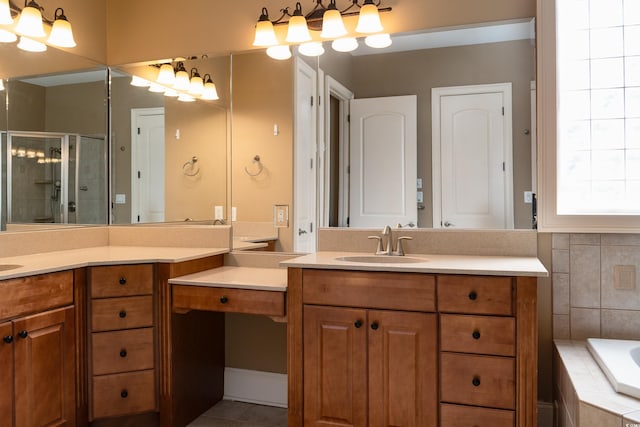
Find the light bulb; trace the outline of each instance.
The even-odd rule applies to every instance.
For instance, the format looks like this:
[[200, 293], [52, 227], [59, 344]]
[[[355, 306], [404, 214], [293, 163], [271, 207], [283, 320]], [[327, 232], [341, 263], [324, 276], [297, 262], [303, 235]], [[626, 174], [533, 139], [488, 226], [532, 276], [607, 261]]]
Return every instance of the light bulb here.
[[285, 60], [291, 58], [292, 54], [290, 49], [288, 45], [279, 45], [275, 46], [268, 47], [266, 51], [268, 56], [274, 59], [279, 60]]

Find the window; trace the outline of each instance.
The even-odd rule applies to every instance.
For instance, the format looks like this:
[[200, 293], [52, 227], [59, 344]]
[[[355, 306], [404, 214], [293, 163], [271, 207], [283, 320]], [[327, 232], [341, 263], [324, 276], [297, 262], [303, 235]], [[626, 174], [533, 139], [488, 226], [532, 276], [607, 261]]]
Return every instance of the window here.
[[[640, 215], [640, 0], [556, 0], [556, 81], [557, 87], [556, 180], [555, 215]], [[615, 218], [608, 223], [615, 224]]]

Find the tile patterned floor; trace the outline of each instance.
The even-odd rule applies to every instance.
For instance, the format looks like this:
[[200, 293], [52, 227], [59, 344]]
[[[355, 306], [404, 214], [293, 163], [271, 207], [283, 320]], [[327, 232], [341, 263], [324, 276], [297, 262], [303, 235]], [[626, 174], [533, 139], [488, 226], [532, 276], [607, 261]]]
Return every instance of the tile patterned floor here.
[[186, 427], [287, 427], [287, 409], [246, 403], [223, 400], [217, 404], [191, 423]]

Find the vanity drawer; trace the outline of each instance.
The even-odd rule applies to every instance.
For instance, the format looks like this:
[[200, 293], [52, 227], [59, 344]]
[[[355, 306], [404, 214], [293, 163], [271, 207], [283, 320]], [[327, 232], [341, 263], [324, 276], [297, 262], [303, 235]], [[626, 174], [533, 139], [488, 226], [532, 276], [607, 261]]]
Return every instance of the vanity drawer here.
[[440, 336], [441, 350], [445, 351], [508, 356], [515, 356], [515, 319], [510, 317], [501, 317], [443, 314], [440, 318]]
[[100, 418], [154, 411], [156, 408], [155, 375], [153, 370], [149, 370], [122, 374], [109, 375], [93, 377], [93, 382], [92, 405], [93, 410], [92, 414], [93, 418]]
[[142, 265], [128, 265], [106, 266], [90, 267], [91, 298], [98, 298], [141, 295], [148, 295], [152, 294], [153, 286], [153, 266], [149, 264]]
[[442, 402], [456, 403], [505, 409], [515, 409], [515, 359], [505, 357], [468, 355], [442, 352], [441, 357], [441, 376], [440, 393]]
[[435, 277], [427, 274], [409, 273], [368, 272], [333, 270], [303, 270], [303, 304], [310, 304], [401, 310], [414, 311], [435, 311]]
[[515, 427], [515, 413], [511, 411], [497, 409], [473, 407], [468, 406], [445, 404], [441, 404], [440, 409], [440, 427]]
[[92, 371], [94, 375], [100, 375], [150, 369], [154, 369], [154, 347], [153, 328], [145, 328], [111, 332], [93, 333], [91, 337], [92, 343]]
[[173, 297], [173, 308], [177, 310], [200, 310], [256, 314], [271, 316], [285, 316], [285, 292], [268, 291], [198, 286], [172, 285]]
[[438, 306], [439, 312], [450, 312], [471, 314], [513, 315], [512, 305], [512, 277], [487, 277], [452, 275], [441, 275], [437, 277]]
[[13, 318], [21, 315], [44, 311], [54, 308], [73, 304], [73, 271], [68, 271], [46, 274], [0, 281], [0, 292], [3, 296], [0, 300], [0, 320]]
[[136, 297], [113, 298], [93, 300], [91, 303], [92, 309], [91, 318], [92, 332], [146, 327], [153, 326], [153, 309], [152, 305], [153, 299], [151, 296], [138, 296]]

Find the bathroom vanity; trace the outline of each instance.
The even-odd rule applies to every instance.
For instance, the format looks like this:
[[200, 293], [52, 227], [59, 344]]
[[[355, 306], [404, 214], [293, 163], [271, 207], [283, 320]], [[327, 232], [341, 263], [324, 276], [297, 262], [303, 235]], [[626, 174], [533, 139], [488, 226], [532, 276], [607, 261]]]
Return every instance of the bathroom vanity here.
[[289, 269], [287, 304], [289, 339], [289, 426], [363, 426], [388, 425], [450, 427], [472, 422], [479, 427], [533, 427], [537, 425], [537, 329], [536, 276], [547, 274], [537, 258], [430, 255], [407, 262], [364, 254], [320, 252], [285, 262]]

